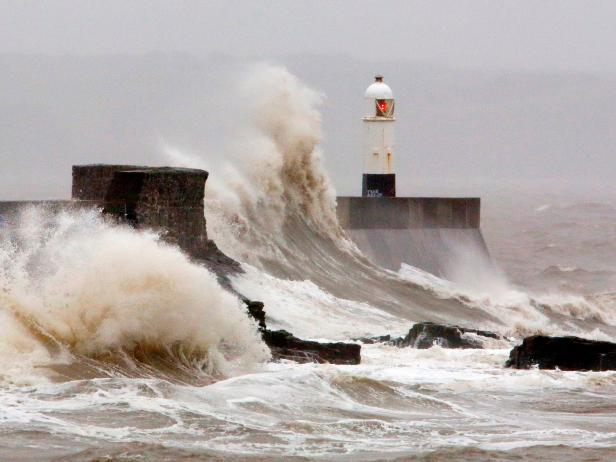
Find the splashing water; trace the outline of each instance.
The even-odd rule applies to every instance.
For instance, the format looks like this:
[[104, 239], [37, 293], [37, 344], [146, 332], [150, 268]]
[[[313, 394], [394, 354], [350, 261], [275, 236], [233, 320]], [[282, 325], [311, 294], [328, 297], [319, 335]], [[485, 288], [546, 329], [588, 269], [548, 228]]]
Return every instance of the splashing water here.
[[160, 242], [155, 234], [106, 224], [95, 211], [46, 214], [44, 210], [32, 208], [22, 212], [18, 220], [19, 225], [13, 232], [3, 234], [0, 243], [0, 305], [3, 322], [1, 328], [0, 353], [3, 362], [14, 362], [14, 368], [45, 365], [55, 360], [69, 362], [71, 353], [91, 357], [120, 352], [175, 350], [197, 368], [210, 373], [230, 373], [233, 365], [249, 365], [267, 358], [265, 347], [259, 340], [254, 326], [238, 305], [238, 301], [219, 286], [214, 276], [205, 269], [192, 263], [178, 250]]
[[[321, 139], [321, 118], [318, 108], [324, 96], [305, 86], [283, 67], [258, 64], [239, 85], [238, 98], [249, 117], [246, 126], [242, 127], [229, 149], [232, 162], [225, 164], [215, 179], [209, 180], [206, 188], [208, 229], [223, 249], [240, 260], [258, 264], [260, 259], [286, 260], [284, 249], [288, 246], [286, 227], [292, 217], [301, 217], [315, 233], [324, 234], [334, 240], [342, 239], [343, 234], [338, 225], [335, 208], [335, 192], [323, 167], [318, 146]], [[165, 146], [165, 153], [173, 161], [183, 165], [204, 166], [205, 162], [194, 155], [189, 156], [175, 148]]]
[[[382, 312], [383, 317], [393, 316], [401, 320], [422, 321], [428, 320], [477, 326], [516, 336], [540, 333], [593, 335], [602, 339], [611, 336], [601, 330], [603, 324], [616, 325], [613, 311], [608, 304], [582, 296], [553, 293], [531, 294], [513, 286], [502, 272], [459, 242], [451, 242], [452, 264], [448, 272], [455, 284], [406, 265], [398, 274], [384, 270], [367, 261], [338, 225], [335, 207], [335, 194], [323, 166], [318, 146], [321, 136], [321, 120], [318, 110], [323, 96], [305, 86], [282, 66], [259, 65], [239, 84], [238, 97], [248, 116], [229, 152], [233, 164], [226, 164], [212, 174], [206, 187], [206, 211], [209, 233], [225, 252], [270, 274], [261, 276], [251, 270], [248, 275], [236, 278], [236, 286], [254, 298], [270, 300], [272, 307], [270, 293], [280, 293], [279, 287], [288, 283], [274, 284], [271, 276], [314, 284], [341, 302], [332, 303], [322, 302], [324, 314], [338, 312], [340, 307], [365, 303]], [[166, 146], [165, 151], [168, 157], [181, 165], [205, 167], [205, 162], [197, 155]], [[347, 314], [351, 319], [358, 317], [353, 308]]]

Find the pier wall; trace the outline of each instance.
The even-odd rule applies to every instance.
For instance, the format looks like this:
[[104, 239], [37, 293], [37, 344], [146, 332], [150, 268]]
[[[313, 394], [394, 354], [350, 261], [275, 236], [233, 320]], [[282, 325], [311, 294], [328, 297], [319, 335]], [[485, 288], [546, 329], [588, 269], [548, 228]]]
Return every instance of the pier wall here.
[[207, 171], [196, 169], [118, 165], [96, 165], [87, 165], [73, 166], [73, 182], [72, 195], [74, 201], [86, 201], [94, 203], [101, 208], [104, 214], [111, 215], [138, 228], [149, 228], [163, 232], [166, 241], [176, 244], [193, 256], [199, 255], [208, 244], [204, 207], [204, 188], [208, 175]]
[[241, 271], [240, 265], [220, 251], [212, 240], [208, 240], [204, 210], [204, 188], [209, 173], [203, 170], [181, 168], [94, 164], [73, 166], [72, 200], [0, 202], [0, 230], [17, 225], [18, 216], [21, 210], [30, 206], [43, 207], [52, 212], [82, 208], [97, 209], [109, 218], [119, 223], [126, 224], [138, 229], [151, 229], [159, 233], [164, 241], [178, 246], [193, 259], [204, 264], [217, 274], [221, 283], [229, 286], [227, 275]]
[[[201, 261], [216, 271], [220, 277], [239, 270], [239, 264], [223, 254], [207, 236], [204, 208], [204, 188], [209, 173], [196, 169], [93, 164], [73, 167], [72, 201], [0, 202], [0, 229], [11, 224], [20, 208], [35, 205], [54, 210], [84, 207], [96, 208], [119, 222], [128, 224], [138, 229], [153, 229], [160, 232], [163, 240], [177, 245], [194, 259]], [[477, 263], [492, 264], [480, 228], [480, 198], [337, 197], [337, 211], [340, 224], [363, 253], [378, 265], [397, 272], [403, 263], [417, 267], [436, 275], [453, 279], [464, 259], [476, 259], [468, 267], [476, 267]]]
[[399, 229], [448, 228], [480, 229], [480, 214], [481, 204], [479, 198], [443, 198], [421, 197], [337, 197], [337, 211], [339, 222], [344, 229], [372, 229], [376, 228]]
[[390, 270], [398, 271], [403, 263], [419, 268], [441, 277], [454, 279], [468, 259], [472, 259], [472, 265], [482, 264], [491, 265], [488, 251], [480, 229], [480, 216], [481, 202], [479, 198], [385, 197], [337, 197], [337, 213], [340, 224], [362, 252], [375, 263]]

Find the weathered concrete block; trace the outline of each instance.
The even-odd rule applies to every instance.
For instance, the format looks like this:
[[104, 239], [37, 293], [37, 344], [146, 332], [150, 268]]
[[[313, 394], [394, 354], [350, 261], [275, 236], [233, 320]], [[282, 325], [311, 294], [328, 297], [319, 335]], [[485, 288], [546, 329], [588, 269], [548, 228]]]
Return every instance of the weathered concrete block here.
[[130, 165], [89, 164], [91, 165], [76, 165], [72, 167], [72, 198], [75, 200], [82, 200], [95, 201], [99, 202], [102, 206], [114, 174], [116, 171], [140, 169], [148, 167], [142, 167]]
[[452, 262], [465, 253], [477, 254], [486, 264], [490, 264], [488, 252], [480, 230], [480, 204], [480, 198], [384, 197], [337, 197], [337, 213], [340, 224], [362, 252], [378, 265], [395, 271], [399, 270], [402, 263], [409, 264], [446, 278], [452, 270]]
[[350, 197], [342, 196], [337, 198], [337, 213], [341, 226], [346, 229], [416, 229], [427, 228], [480, 229], [480, 198], [441, 198], [419, 197]]
[[208, 175], [205, 171], [192, 169], [149, 168], [134, 170], [121, 170], [114, 172], [104, 202], [104, 213], [108, 213], [121, 217], [136, 227], [146, 227], [165, 230], [167, 240], [174, 242], [187, 251], [192, 252], [207, 244], [207, 237], [203, 203], [205, 183]]
[[239, 270], [239, 264], [225, 255], [208, 239], [204, 211], [204, 188], [209, 172], [197, 169], [162, 167], [147, 167], [127, 165], [109, 165], [93, 164], [91, 165], [73, 166], [73, 200], [86, 201], [103, 209], [103, 213], [114, 217], [119, 221], [127, 223], [136, 228], [149, 228], [160, 231], [166, 241], [177, 245], [193, 258], [203, 261], [219, 275]]

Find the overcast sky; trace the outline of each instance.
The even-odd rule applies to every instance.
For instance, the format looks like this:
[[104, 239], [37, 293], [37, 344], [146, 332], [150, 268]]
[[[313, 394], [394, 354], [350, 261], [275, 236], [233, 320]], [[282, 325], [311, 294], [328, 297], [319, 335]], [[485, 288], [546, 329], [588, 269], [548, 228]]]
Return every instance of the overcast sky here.
[[362, 94], [375, 73], [384, 73], [397, 98], [396, 161], [400, 194], [480, 195], [489, 184], [522, 192], [535, 182], [552, 191], [592, 187], [613, 196], [616, 161], [616, 0], [550, 0], [538, 1], [457, 0], [303, 1], [229, 0], [219, 1], [143, 0], [0, 0], [0, 199], [69, 197], [71, 164], [99, 162], [160, 163], [160, 140], [210, 159], [219, 158], [227, 141], [221, 134], [236, 122], [236, 114], [212, 114], [211, 109], [235, 98], [234, 80], [251, 64], [265, 59], [285, 66], [309, 86], [327, 95], [322, 109], [325, 163], [340, 194], [358, 194], [360, 183]]
[[221, 1], [177, 0], [106, 0], [96, 1], [74, 0], [0, 0], [0, 51], [6, 52], [87, 54], [94, 53], [140, 53], [152, 51], [178, 51], [199, 54], [227, 54], [243, 57], [266, 57], [307, 52], [345, 54], [368, 60], [396, 60], [428, 61], [454, 66], [515, 69], [616, 71], [616, 1], [612, 0], [499, 0], [400, 0], [376, 1], [306, 0], [302, 1], [228, 0]]

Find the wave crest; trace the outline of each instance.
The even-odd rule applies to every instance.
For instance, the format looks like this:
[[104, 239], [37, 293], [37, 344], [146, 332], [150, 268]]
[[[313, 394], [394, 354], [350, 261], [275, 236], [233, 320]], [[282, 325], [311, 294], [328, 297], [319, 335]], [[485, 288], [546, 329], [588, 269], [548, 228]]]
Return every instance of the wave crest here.
[[267, 350], [259, 338], [256, 329], [233, 296], [220, 287], [215, 278], [207, 269], [191, 263], [180, 251], [159, 241], [156, 234], [106, 224], [96, 211], [49, 214], [40, 209], [32, 208], [21, 214], [17, 228], [3, 237], [0, 243], [0, 309], [4, 319], [0, 354], [36, 354], [35, 363], [59, 359], [52, 346], [69, 353], [94, 357], [117, 351], [154, 351], [172, 348], [181, 350], [184, 356], [199, 358], [208, 373], [229, 373], [236, 366], [244, 366], [267, 358]]

